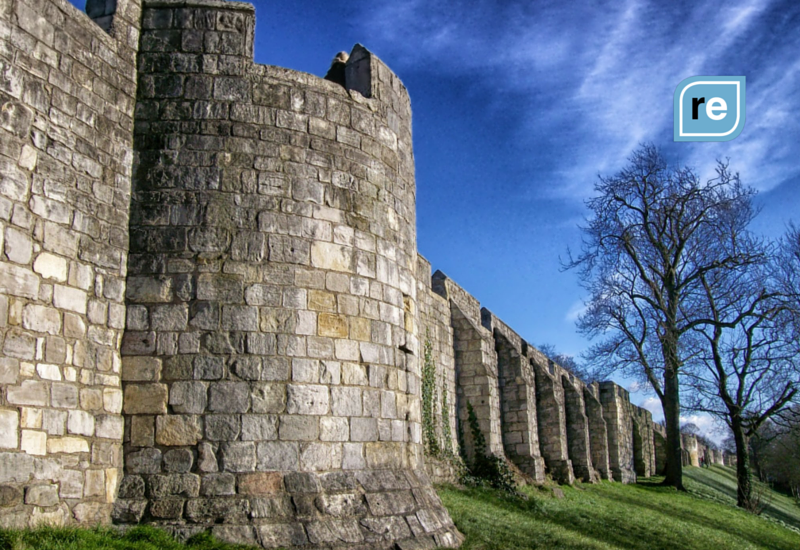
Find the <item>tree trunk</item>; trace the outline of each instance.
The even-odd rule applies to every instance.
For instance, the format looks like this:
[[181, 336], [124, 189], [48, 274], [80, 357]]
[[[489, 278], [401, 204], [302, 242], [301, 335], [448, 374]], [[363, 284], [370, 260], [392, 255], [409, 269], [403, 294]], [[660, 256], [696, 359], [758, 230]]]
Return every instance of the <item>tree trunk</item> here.
[[674, 487], [679, 490], [685, 491], [682, 481], [682, 451], [680, 427], [680, 400], [678, 378], [677, 374], [666, 371], [662, 405], [664, 412], [666, 428], [666, 447], [667, 457], [665, 471], [665, 478], [663, 484]]
[[737, 465], [737, 506], [748, 509], [752, 503], [752, 478], [750, 462], [749, 442], [740, 419], [734, 419], [731, 426], [733, 432], [736, 447]]

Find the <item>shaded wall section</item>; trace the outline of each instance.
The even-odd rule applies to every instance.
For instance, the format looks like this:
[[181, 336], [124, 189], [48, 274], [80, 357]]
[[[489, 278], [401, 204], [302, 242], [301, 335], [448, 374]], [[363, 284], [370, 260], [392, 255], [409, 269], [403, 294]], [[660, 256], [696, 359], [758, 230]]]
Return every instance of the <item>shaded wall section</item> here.
[[0, 4], [0, 287], [0, 482], [4, 496], [0, 525], [11, 528], [47, 524], [108, 522], [119, 479], [123, 430], [119, 343], [125, 320], [124, 300], [132, 156], [132, 133], [136, 83], [135, 69], [140, 5], [136, 0], [120, 0], [109, 18], [114, 28], [111, 36], [65, 0], [6, 0]]

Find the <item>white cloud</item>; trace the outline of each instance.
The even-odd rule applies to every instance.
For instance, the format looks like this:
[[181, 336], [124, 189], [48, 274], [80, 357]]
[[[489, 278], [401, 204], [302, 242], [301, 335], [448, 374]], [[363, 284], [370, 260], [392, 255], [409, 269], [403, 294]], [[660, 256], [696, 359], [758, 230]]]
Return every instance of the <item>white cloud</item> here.
[[578, 300], [571, 305], [567, 311], [564, 318], [566, 322], [574, 323], [587, 310], [587, 306], [585, 304], [583, 300]]

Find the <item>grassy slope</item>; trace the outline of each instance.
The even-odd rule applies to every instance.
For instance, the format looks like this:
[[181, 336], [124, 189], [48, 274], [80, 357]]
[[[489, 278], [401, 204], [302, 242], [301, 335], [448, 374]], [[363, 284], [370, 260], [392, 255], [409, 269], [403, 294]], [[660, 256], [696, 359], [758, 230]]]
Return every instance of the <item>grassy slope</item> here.
[[[732, 506], [736, 505], [736, 483], [735, 470], [729, 468], [713, 467], [708, 469], [698, 468], [689, 468], [684, 471], [688, 490], [697, 496], [718, 501]], [[800, 531], [800, 508], [791, 497], [772, 491], [767, 491], [765, 500], [767, 504], [761, 515], [775, 522]]]
[[[720, 550], [741, 549], [797, 550], [800, 546], [800, 534], [717, 501], [698, 497], [702, 493], [722, 500], [720, 478], [731, 474], [720, 468], [710, 470], [688, 469], [691, 494], [683, 494], [657, 485], [661, 478], [653, 478], [631, 486], [605, 482], [597, 485], [578, 488], [564, 488], [565, 499], [556, 499], [534, 489], [526, 489], [533, 498], [528, 501], [498, 498], [498, 493], [481, 489], [458, 490], [451, 488], [441, 488], [439, 493], [460, 530], [467, 535], [463, 550], [528, 549]], [[791, 503], [792, 509], [784, 511], [800, 521], [800, 509]]]

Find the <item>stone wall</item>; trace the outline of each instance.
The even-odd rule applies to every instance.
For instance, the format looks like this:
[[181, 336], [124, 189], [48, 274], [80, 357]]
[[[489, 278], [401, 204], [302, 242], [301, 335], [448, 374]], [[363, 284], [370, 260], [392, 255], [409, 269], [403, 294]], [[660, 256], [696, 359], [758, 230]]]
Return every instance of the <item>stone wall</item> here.
[[124, 411], [128, 428], [124, 446], [126, 471], [115, 512], [117, 521], [157, 523], [185, 535], [210, 527], [221, 538], [269, 547], [291, 545], [369, 545], [378, 549], [406, 539], [427, 545], [453, 546], [459, 537], [423, 471], [420, 416], [420, 349], [417, 323], [415, 193], [410, 104], [406, 89], [379, 59], [357, 44], [346, 68], [347, 88], [312, 76], [252, 63], [254, 11], [250, 4], [207, 1], [187, 2], [147, 1], [143, 11], [135, 143], [137, 152], [131, 220], [127, 328], [123, 345]]
[[0, 313], [0, 489], [2, 493], [0, 524], [6, 528], [50, 524], [107, 522], [117, 489], [121, 463], [120, 445], [123, 435], [119, 342], [125, 322], [124, 296], [131, 180], [133, 114], [136, 89], [135, 61], [140, 7], [137, 0], [119, 0], [110, 35], [65, 0], [7, 0], [0, 3], [0, 104]]
[[198, 0], [88, 0], [86, 17], [64, 0], [4, 0], [0, 5], [0, 486], [0, 527], [23, 527], [45, 523], [154, 523], [184, 537], [208, 528], [224, 540], [268, 546], [422, 548], [458, 546], [461, 538], [432, 488], [426, 466], [436, 480], [455, 480], [453, 462], [423, 457], [420, 378], [427, 342], [435, 369], [436, 438], [454, 455], [475, 456], [466, 413], [471, 404], [490, 453], [508, 460], [532, 482], [610, 479], [629, 482], [658, 469], [659, 444], [650, 417], [629, 404], [627, 392], [610, 382], [588, 386], [544, 356], [464, 290], [416, 253], [415, 189], [410, 102], [405, 87], [380, 59], [358, 44], [351, 53], [344, 86], [293, 70], [253, 64], [255, 14], [251, 4]]

